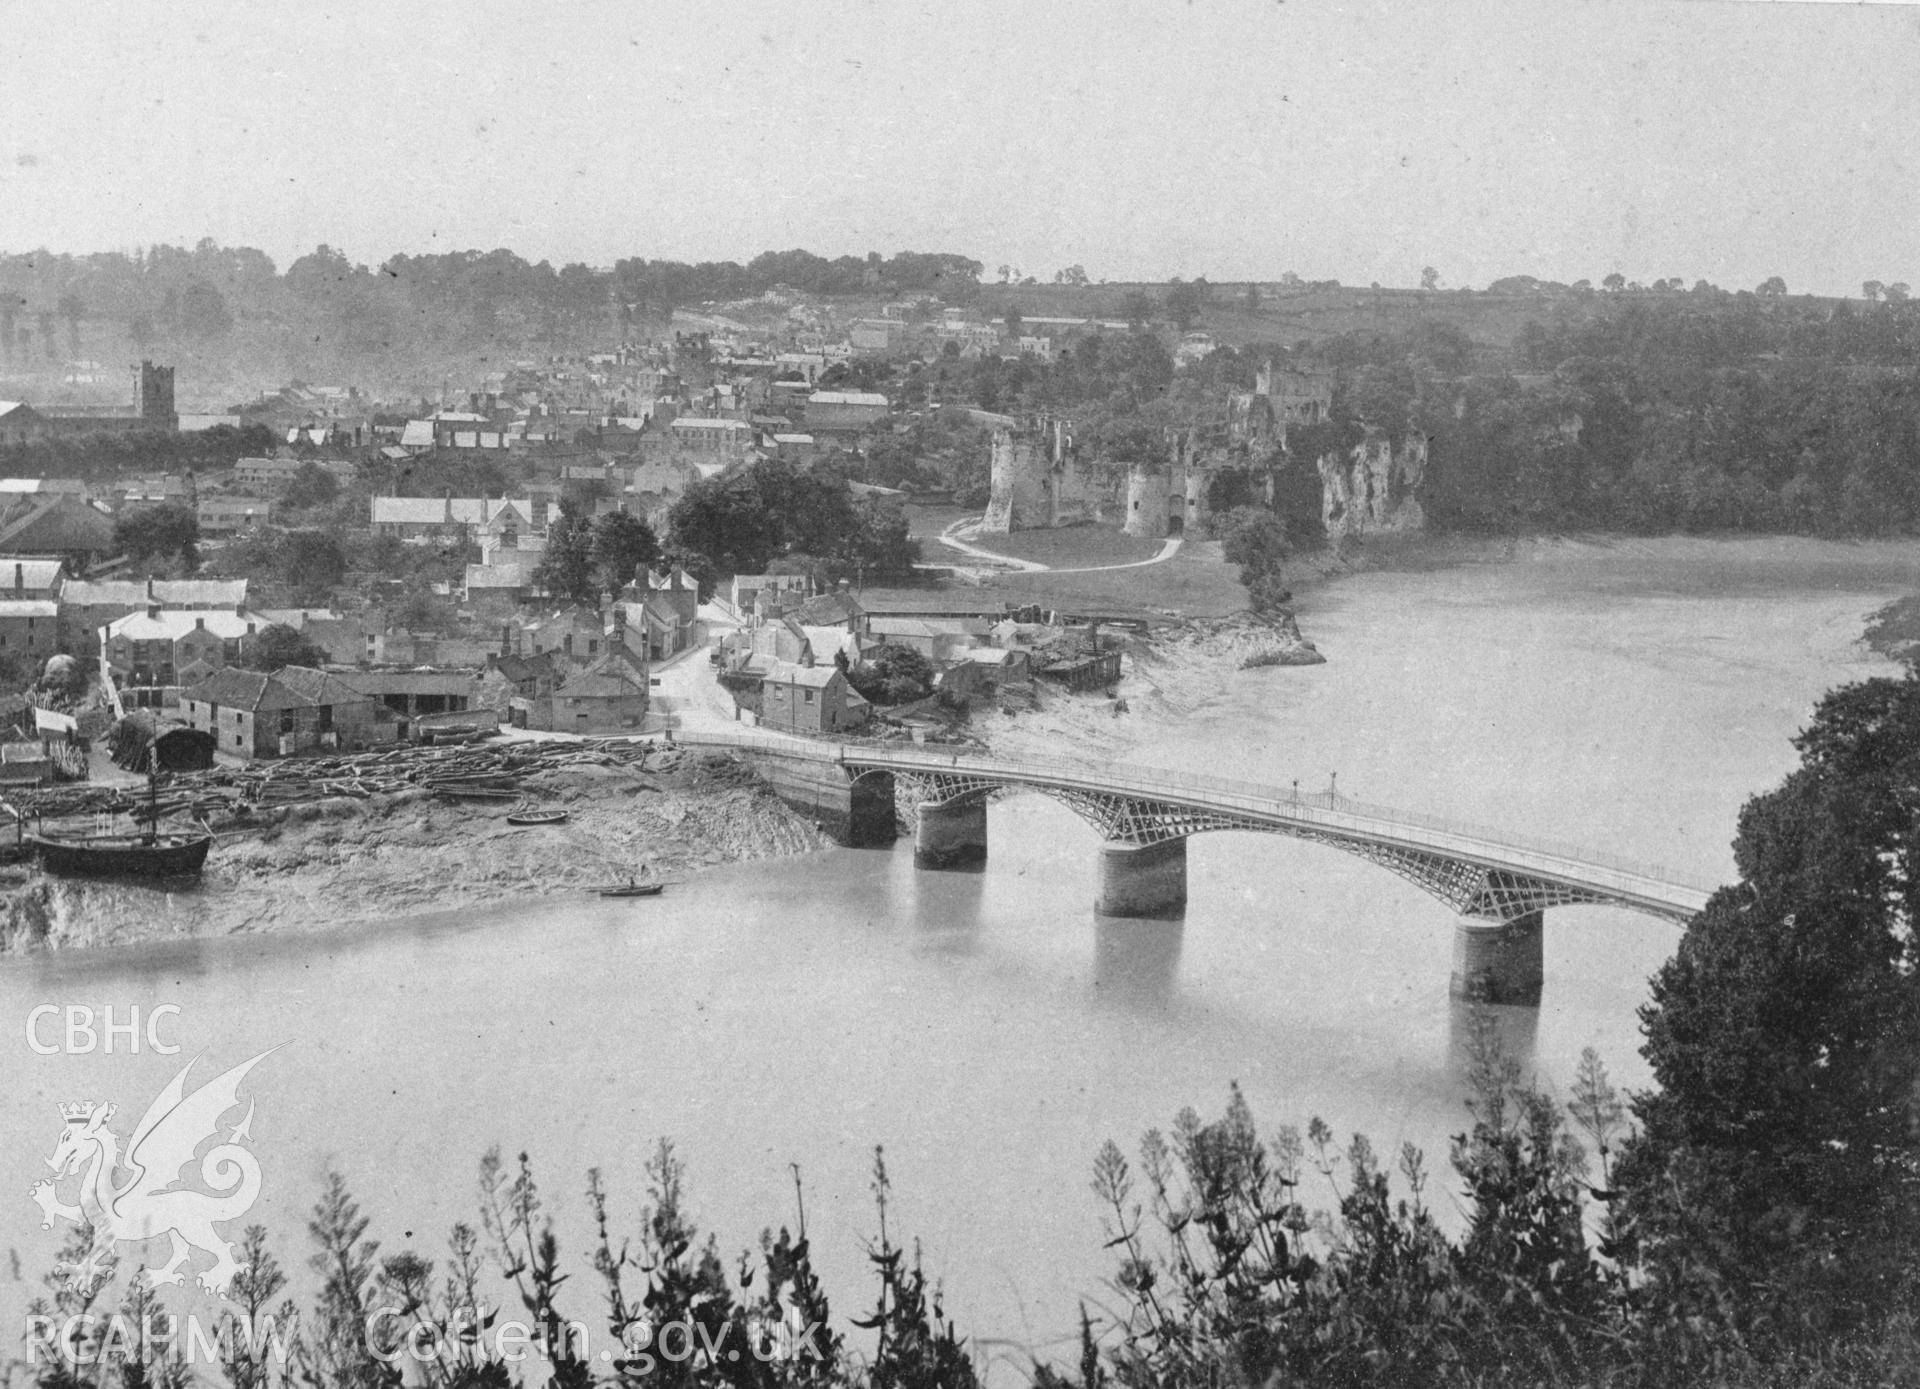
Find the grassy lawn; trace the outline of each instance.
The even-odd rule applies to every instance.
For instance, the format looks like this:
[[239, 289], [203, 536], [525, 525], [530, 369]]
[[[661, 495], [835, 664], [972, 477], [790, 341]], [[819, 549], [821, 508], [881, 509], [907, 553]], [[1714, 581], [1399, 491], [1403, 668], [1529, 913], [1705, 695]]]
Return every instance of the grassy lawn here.
[[1185, 617], [1221, 616], [1247, 607], [1247, 597], [1236, 570], [1221, 559], [1219, 543], [1188, 541], [1176, 556], [1164, 563], [1137, 568], [1078, 573], [1031, 573], [1002, 576], [987, 581], [986, 590], [1016, 599], [1060, 607], [1125, 608], [1153, 615], [1173, 614]]
[[968, 543], [993, 553], [1061, 568], [1130, 563], [1151, 558], [1162, 548], [1162, 541], [1129, 536], [1115, 526], [1083, 525], [1021, 531], [1008, 535], [975, 535], [966, 537]]
[[[968, 516], [979, 514], [978, 508], [971, 509], [955, 506], [937, 506], [910, 504], [905, 509], [911, 537], [930, 539], [937, 536], [949, 525]], [[929, 554], [929, 561], [939, 557]]]

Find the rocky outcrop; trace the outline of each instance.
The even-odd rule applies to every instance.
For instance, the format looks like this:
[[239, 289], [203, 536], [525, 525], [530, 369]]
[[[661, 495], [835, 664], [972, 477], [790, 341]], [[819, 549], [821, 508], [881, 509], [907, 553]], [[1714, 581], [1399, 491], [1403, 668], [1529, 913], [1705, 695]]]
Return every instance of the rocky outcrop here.
[[1415, 430], [1396, 445], [1385, 433], [1369, 430], [1367, 437], [1347, 454], [1323, 454], [1317, 465], [1322, 484], [1322, 515], [1329, 540], [1361, 537], [1371, 534], [1414, 532], [1425, 529], [1425, 514], [1419, 497], [1428, 461], [1428, 436]]

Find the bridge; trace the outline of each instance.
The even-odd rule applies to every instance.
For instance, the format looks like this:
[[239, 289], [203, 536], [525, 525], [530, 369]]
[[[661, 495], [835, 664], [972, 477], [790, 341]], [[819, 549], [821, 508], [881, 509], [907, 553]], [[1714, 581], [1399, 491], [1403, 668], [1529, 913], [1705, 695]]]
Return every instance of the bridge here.
[[1219, 830], [1270, 833], [1318, 843], [1359, 856], [1411, 882], [1449, 907], [1457, 916], [1452, 988], [1458, 996], [1532, 1006], [1540, 1000], [1544, 911], [1574, 905], [1611, 905], [1681, 923], [1704, 907], [1713, 887], [1665, 868], [1541, 839], [1366, 803], [1330, 791], [1313, 793], [1163, 770], [1044, 759], [1006, 759], [933, 749], [839, 744], [762, 732], [676, 734], [682, 744], [733, 748], [757, 764], [789, 802], [834, 821], [852, 843], [893, 834], [896, 821], [913, 829], [917, 864], [933, 870], [974, 867], [987, 858], [987, 800], [1010, 792], [1033, 791], [1062, 802], [1094, 827], [1102, 838], [1099, 911], [1108, 916], [1170, 918], [1183, 914], [1186, 900], [1186, 842], [1196, 834]]

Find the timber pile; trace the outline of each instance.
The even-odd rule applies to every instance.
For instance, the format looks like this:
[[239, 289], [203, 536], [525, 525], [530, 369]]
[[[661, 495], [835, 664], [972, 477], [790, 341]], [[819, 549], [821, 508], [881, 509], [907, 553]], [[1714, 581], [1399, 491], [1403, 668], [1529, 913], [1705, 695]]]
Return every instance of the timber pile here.
[[[338, 797], [363, 799], [421, 789], [452, 799], [519, 800], [523, 780], [538, 773], [587, 766], [633, 766], [669, 770], [682, 756], [679, 750], [642, 741], [605, 739], [570, 742], [523, 742], [422, 747], [408, 745], [371, 753], [299, 759], [160, 776], [153, 806], [160, 816], [246, 813], [249, 808], [286, 806]], [[153, 814], [145, 788], [75, 785], [26, 790], [7, 799], [10, 806], [27, 817], [55, 818], [127, 812], [144, 819]]]

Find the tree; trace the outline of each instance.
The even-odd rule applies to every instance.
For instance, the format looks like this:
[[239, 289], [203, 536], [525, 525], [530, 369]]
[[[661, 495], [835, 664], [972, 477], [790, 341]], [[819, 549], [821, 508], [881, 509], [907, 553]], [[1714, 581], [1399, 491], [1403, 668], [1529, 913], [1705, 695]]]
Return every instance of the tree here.
[[289, 480], [284, 499], [289, 507], [301, 510], [325, 505], [333, 501], [339, 493], [339, 483], [334, 474], [313, 462], [307, 462]]
[[1425, 291], [1436, 291], [1439, 286], [1439, 276], [1436, 268], [1429, 266], [1421, 270], [1421, 279], [1420, 288]]
[[174, 503], [164, 503], [125, 513], [115, 521], [114, 546], [137, 564], [161, 558], [176, 558], [189, 572], [198, 566], [199, 526], [194, 512], [186, 506]]
[[1613, 272], [1603, 277], [1602, 286], [1605, 291], [1618, 293], [1626, 288], [1626, 280], [1624, 275], [1619, 272]]
[[1720, 890], [1688, 925], [1676, 955], [1658, 973], [1642, 1017], [1657, 1088], [1635, 1098], [1641, 1132], [1629, 1146], [1620, 1172], [1633, 1228], [1660, 1296], [1680, 1316], [1719, 1308], [1742, 1331], [1813, 1344], [1898, 1303], [1901, 1278], [1915, 1275], [1920, 1225], [1913, 1184], [1920, 1165], [1920, 953], [1913, 930], [1920, 899], [1920, 677], [1853, 684], [1828, 694], [1795, 742], [1802, 764], [1776, 789], [1747, 802], [1734, 848], [1740, 883]]
[[333, 589], [343, 582], [347, 569], [347, 558], [340, 538], [332, 531], [315, 528], [289, 530], [281, 533], [275, 546], [275, 564], [280, 576], [291, 587], [302, 602], [320, 603], [331, 600]]
[[1910, 291], [1908, 284], [1904, 282], [1893, 282], [1886, 285], [1884, 293], [1888, 303], [1904, 302], [1908, 299]]
[[549, 525], [545, 555], [532, 574], [534, 583], [551, 594], [582, 602], [592, 601], [598, 595], [594, 567], [592, 526], [585, 519], [563, 506], [561, 513]]
[[589, 548], [592, 563], [601, 570], [603, 586], [610, 590], [617, 590], [633, 580], [640, 569], [652, 565], [660, 556], [660, 545], [652, 528], [643, 518], [624, 512], [611, 512], [598, 517], [592, 522]]
[[1083, 266], [1075, 264], [1057, 271], [1053, 277], [1054, 283], [1072, 286], [1086, 286], [1089, 282], [1089, 278]]
[[1292, 598], [1282, 579], [1282, 566], [1289, 549], [1284, 521], [1271, 511], [1260, 507], [1241, 507], [1229, 512], [1216, 523], [1224, 558], [1239, 567], [1242, 582], [1256, 611], [1272, 611], [1283, 607]]
[[1783, 278], [1776, 275], [1765, 280], [1757, 287], [1755, 292], [1762, 297], [1776, 298], [1783, 297], [1788, 293], [1787, 285]]
[[1145, 327], [1153, 312], [1153, 301], [1141, 290], [1132, 290], [1123, 298], [1121, 311], [1123, 316], [1131, 328], [1139, 330]]
[[1884, 293], [1886, 287], [1881, 281], [1871, 279], [1863, 282], [1862, 287], [1862, 296], [1870, 303], [1878, 302]]
[[909, 647], [889, 645], [870, 650], [848, 675], [855, 690], [877, 705], [895, 705], [925, 698], [932, 690], [934, 675], [932, 664], [926, 655]]
[[279, 623], [268, 625], [259, 633], [251, 651], [243, 662], [235, 662], [244, 668], [268, 673], [287, 666], [317, 668], [329, 661], [328, 653], [295, 628]]
[[1177, 277], [1169, 282], [1169, 287], [1163, 299], [1163, 307], [1169, 319], [1182, 331], [1189, 329], [1200, 317], [1203, 299], [1203, 282], [1187, 283]]

